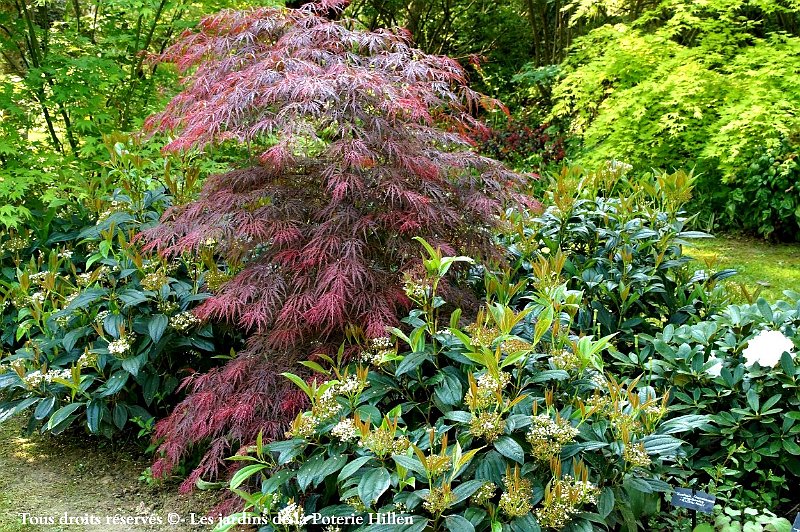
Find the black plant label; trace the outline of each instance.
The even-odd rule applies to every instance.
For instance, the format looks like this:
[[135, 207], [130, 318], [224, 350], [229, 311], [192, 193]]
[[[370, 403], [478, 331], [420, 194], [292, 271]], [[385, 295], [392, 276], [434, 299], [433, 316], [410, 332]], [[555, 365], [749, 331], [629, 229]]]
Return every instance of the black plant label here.
[[687, 508], [691, 510], [706, 513], [711, 513], [716, 499], [715, 495], [711, 495], [707, 493], [686, 488], [675, 488], [671, 502], [672, 506]]

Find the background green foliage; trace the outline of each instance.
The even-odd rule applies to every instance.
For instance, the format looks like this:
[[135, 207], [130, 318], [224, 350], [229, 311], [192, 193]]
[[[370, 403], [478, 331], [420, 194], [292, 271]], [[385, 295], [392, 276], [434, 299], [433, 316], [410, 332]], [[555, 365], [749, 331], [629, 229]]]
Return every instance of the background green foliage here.
[[596, 29], [576, 41], [553, 91], [552, 117], [567, 121], [565, 126], [584, 143], [576, 159], [592, 166], [617, 158], [641, 170], [656, 168], [693, 168], [700, 177], [698, 201], [707, 219], [713, 215], [726, 227], [739, 227], [771, 237], [796, 238], [800, 224], [795, 158], [800, 104], [800, 40], [797, 36], [797, 6], [770, 2], [716, 1], [702, 3], [673, 1], [658, 3], [635, 19], [624, 17]]
[[[222, 8], [240, 5], [238, 1], [210, 0], [199, 3], [180, 0], [116, 0], [92, 3], [81, 0], [50, 0], [38, 2], [22, 0], [0, 2], [0, 225], [16, 228], [36, 210], [53, 208], [87, 199], [94, 188], [90, 185], [101, 173], [101, 164], [107, 157], [104, 136], [119, 131], [137, 131], [144, 117], [160, 108], [166, 96], [171, 95], [178, 78], [170, 69], [149, 65], [148, 55], [159, 53], [186, 28], [194, 26], [202, 15]], [[101, 191], [110, 194], [114, 187]]]

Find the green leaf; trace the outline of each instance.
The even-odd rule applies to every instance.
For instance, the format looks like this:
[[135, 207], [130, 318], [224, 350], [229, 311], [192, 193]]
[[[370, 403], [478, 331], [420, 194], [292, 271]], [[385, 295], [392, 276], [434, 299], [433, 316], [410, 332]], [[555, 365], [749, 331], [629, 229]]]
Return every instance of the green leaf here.
[[147, 406], [150, 406], [159, 388], [160, 378], [158, 374], [153, 374], [146, 377], [142, 390], [143, 398]]
[[381, 467], [370, 471], [362, 477], [358, 485], [358, 493], [361, 500], [368, 508], [373, 507], [373, 505], [389, 487], [391, 478], [390, 473], [385, 468]]
[[462, 384], [456, 374], [459, 371], [452, 367], [447, 367], [439, 373], [443, 376], [443, 380], [436, 386], [435, 391], [437, 398], [445, 405], [455, 406], [461, 402], [463, 395]]
[[251, 464], [237, 471], [231, 479], [229, 486], [230, 489], [236, 489], [251, 477], [261, 471], [267, 468], [267, 464]]
[[502, 455], [520, 464], [524, 464], [524, 452], [522, 447], [512, 438], [508, 436], [503, 436], [494, 442], [494, 448]]
[[395, 373], [397, 377], [414, 370], [424, 362], [430, 358], [430, 354], [421, 350], [420, 352], [413, 352], [405, 356], [398, 366]]
[[124, 308], [138, 305], [147, 301], [147, 296], [143, 293], [137, 290], [128, 288], [123, 290], [122, 290], [117, 293], [118, 298], [124, 303]]
[[682, 441], [674, 437], [667, 435], [654, 434], [647, 436], [641, 440], [648, 454], [663, 455], [669, 456], [674, 455], [674, 451], [680, 447], [683, 443]]
[[300, 490], [304, 492], [316, 476], [324, 461], [324, 458], [322, 454], [317, 454], [305, 460], [305, 461], [297, 472], [297, 480]]
[[763, 298], [759, 298], [756, 303], [759, 310], [766, 321], [770, 322], [774, 322], [774, 317], [772, 309], [769, 303]]
[[354, 474], [364, 465], [374, 457], [368, 456], [364, 456], [355, 459], [346, 464], [342, 469], [339, 474], [337, 480], [340, 482], [345, 480]]
[[597, 504], [597, 508], [598, 512], [604, 519], [608, 517], [613, 510], [615, 503], [615, 498], [613, 490], [609, 487], [605, 487], [602, 492], [598, 500]]
[[393, 455], [392, 457], [395, 462], [401, 466], [409, 470], [422, 476], [423, 477], [427, 477], [427, 473], [422, 463], [416, 458], [403, 455]]
[[95, 434], [98, 432], [103, 413], [102, 408], [104, 401], [93, 399], [88, 404], [86, 412], [87, 418], [87, 425], [91, 433]]
[[344, 455], [340, 455], [326, 459], [321, 466], [317, 470], [312, 482], [315, 487], [322, 483], [326, 478], [340, 470], [348, 462], [348, 457]]
[[56, 398], [52, 396], [41, 400], [41, 401], [37, 406], [34, 412], [34, 418], [37, 420], [42, 420], [48, 416], [52, 411], [55, 405]]
[[268, 494], [272, 493], [281, 487], [285, 486], [294, 475], [295, 471], [283, 470], [274, 474], [265, 480], [261, 485], [261, 493]]
[[472, 419], [473, 415], [469, 412], [465, 411], [451, 411], [444, 414], [443, 417], [446, 419], [460, 423], [470, 423]]
[[758, 394], [755, 388], [752, 387], [747, 391], [746, 396], [747, 402], [751, 409], [755, 412], [759, 412], [759, 406], [760, 402]]
[[50, 418], [46, 426], [48, 430], [52, 430], [66, 421], [76, 410], [84, 405], [84, 403], [71, 403], [56, 411]]
[[784, 449], [791, 454], [796, 455], [800, 455], [800, 446], [796, 442], [790, 439], [783, 439], [782, 444]]
[[163, 314], [157, 314], [152, 316], [148, 322], [148, 332], [154, 344], [159, 342], [164, 333], [165, 332], [169, 322], [168, 318]]
[[784, 352], [781, 356], [780, 363], [782, 368], [788, 377], [793, 377], [795, 373], [795, 366], [792, 357], [788, 352]]
[[472, 495], [486, 483], [484, 480], [469, 480], [459, 485], [452, 490], [453, 500], [452, 504], [456, 504], [466, 499]]
[[98, 388], [98, 392], [95, 397], [106, 397], [115, 394], [123, 388], [128, 379], [130, 374], [126, 371], [116, 371], [108, 380], [104, 385]]
[[475, 528], [468, 520], [463, 517], [459, 515], [449, 515], [445, 517], [445, 525], [447, 529], [451, 532], [475, 532]]
[[118, 403], [115, 405], [112, 416], [114, 424], [117, 428], [122, 429], [127, 422], [128, 414], [127, 410], [124, 405]]

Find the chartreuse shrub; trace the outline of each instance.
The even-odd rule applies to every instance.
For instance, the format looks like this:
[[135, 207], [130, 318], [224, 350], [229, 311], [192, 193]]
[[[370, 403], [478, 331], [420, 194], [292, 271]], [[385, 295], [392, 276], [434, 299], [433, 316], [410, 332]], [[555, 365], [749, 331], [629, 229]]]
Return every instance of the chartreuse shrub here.
[[[262, 530], [295, 530], [334, 516], [362, 516], [364, 525], [341, 526], [341, 530], [513, 530], [517, 531], [618, 529], [636, 530], [649, 501], [652, 508], [669, 486], [661, 478], [683, 443], [673, 435], [704, 424], [702, 416], [689, 415], [667, 420], [666, 398], [638, 380], [622, 381], [604, 366], [601, 355], [611, 338], [573, 337], [569, 328], [582, 294], [555, 283], [527, 308], [517, 312], [506, 304], [515, 289], [501, 279], [472, 323], [463, 326], [459, 310], [448, 319], [440, 314], [446, 302], [439, 296], [439, 280], [454, 262], [470, 260], [463, 257], [443, 257], [430, 247], [425, 276], [408, 283], [407, 290], [417, 306], [404, 321], [406, 328], [363, 343], [358, 359], [349, 363], [323, 356], [305, 364], [319, 372], [308, 380], [287, 372], [286, 376], [308, 395], [311, 408], [297, 415], [283, 441], [255, 445], [251, 454], [233, 457], [246, 465], [233, 477], [230, 487], [246, 501], [246, 510], [230, 519], [262, 518], [270, 523]], [[375, 525], [375, 513], [391, 516], [392, 524]], [[249, 494], [244, 486], [255, 480], [261, 489]]]
[[[188, 193], [198, 175], [196, 168], [175, 167], [163, 178], [172, 188], [147, 189], [147, 183], [137, 172], [145, 172], [146, 160], [127, 151], [126, 143], [118, 143], [109, 170], [125, 187], [108, 200], [81, 208], [84, 216], [97, 217], [96, 222], [80, 228], [80, 215], [53, 225], [53, 230], [17, 234], [5, 241], [0, 292], [3, 302], [3, 352], [0, 361], [0, 421], [24, 412], [30, 413], [27, 429], [58, 433], [73, 425], [83, 424], [90, 433], [111, 436], [134, 420], [143, 423], [172, 406], [181, 371], [189, 368], [200, 369], [209, 364], [200, 354], [218, 351], [225, 337], [219, 333], [215, 339], [211, 326], [200, 322], [190, 311], [209, 295], [203, 292], [204, 258], [181, 258], [171, 261], [144, 254], [132, 238], [136, 232], [156, 222], [175, 194]], [[93, 207], [103, 211], [92, 215]]]
[[561, 75], [553, 90], [553, 117], [562, 120], [584, 143], [576, 158], [581, 164], [596, 165], [607, 159], [621, 159], [633, 165], [636, 170], [694, 168], [700, 175], [701, 203], [707, 217], [715, 216], [724, 226], [754, 230], [763, 235], [795, 240], [800, 232], [800, 212], [797, 200], [797, 171], [786, 171], [797, 151], [798, 110], [800, 106], [800, 84], [795, 74], [800, 66], [797, 5], [769, 0], [763, 2], [671, 0], [620, 10], [617, 2], [591, 2], [621, 13], [616, 19], [575, 40], [569, 57], [561, 66]]
[[620, 365], [633, 365], [629, 371], [649, 371], [655, 385], [672, 387], [672, 410], [710, 416], [712, 424], [690, 437], [695, 449], [688, 453], [685, 465], [693, 474], [692, 481], [699, 487], [707, 487], [728, 505], [741, 509], [766, 506], [780, 514], [780, 509], [788, 510], [797, 499], [792, 490], [800, 477], [800, 371], [796, 356], [800, 340], [800, 294], [786, 291], [787, 299], [771, 305], [762, 299], [747, 305], [732, 305], [708, 320], [689, 325], [677, 326], [669, 325], [660, 333], [643, 341], [641, 351], [629, 357], [618, 355]]
[[[546, 201], [551, 205], [541, 214], [532, 218], [516, 212], [509, 215], [509, 228], [499, 236], [511, 256], [515, 277], [534, 287], [558, 276], [569, 288], [582, 291], [583, 300], [576, 312], [574, 326], [581, 331], [603, 335], [617, 334], [617, 341], [631, 346], [639, 333], [655, 334], [666, 323], [678, 325], [704, 318], [717, 311], [729, 298], [718, 282], [733, 274], [733, 270], [710, 272], [690, 269], [691, 257], [684, 255], [682, 247], [689, 239], [711, 237], [707, 234], [687, 229], [689, 218], [683, 208], [691, 196], [695, 177], [684, 172], [658, 173], [637, 178], [628, 178], [626, 165], [614, 162], [605, 164], [595, 171], [587, 171], [580, 168], [566, 168], [551, 181]], [[519, 306], [526, 301], [521, 297], [514, 302]]]

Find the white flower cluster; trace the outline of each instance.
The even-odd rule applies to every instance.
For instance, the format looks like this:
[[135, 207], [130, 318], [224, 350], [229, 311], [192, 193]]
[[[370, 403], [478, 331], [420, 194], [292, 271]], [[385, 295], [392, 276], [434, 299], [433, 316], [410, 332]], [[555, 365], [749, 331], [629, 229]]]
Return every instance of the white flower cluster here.
[[0, 246], [0, 249], [4, 249], [9, 251], [13, 253], [19, 251], [28, 247], [28, 242], [20, 237], [12, 237]]
[[381, 364], [385, 356], [394, 354], [393, 344], [390, 337], [381, 337], [375, 338], [370, 341], [369, 350], [361, 352], [359, 357], [362, 362], [377, 365]]
[[488, 391], [501, 393], [511, 380], [511, 373], [500, 371], [497, 379], [488, 373], [485, 373], [477, 378], [477, 385], [479, 389]]
[[43, 285], [46, 278], [49, 272], [47, 271], [40, 271], [29, 275], [30, 282], [36, 285], [41, 286]]
[[39, 305], [43, 304], [46, 299], [46, 295], [45, 293], [41, 291], [36, 291], [38, 292], [33, 293], [30, 297], [31, 302], [41, 304]]
[[794, 359], [795, 355], [793, 342], [779, 331], [769, 330], [764, 330], [748, 341], [747, 346], [742, 353], [745, 359], [745, 365], [749, 367], [757, 363], [762, 367], [775, 367], [779, 362], [784, 352], [788, 352]]
[[348, 442], [357, 439], [359, 435], [358, 431], [353, 420], [348, 418], [342, 420], [333, 427], [331, 431], [331, 434], [343, 442]]
[[199, 324], [202, 321], [191, 312], [185, 311], [169, 318], [169, 325], [178, 332], [185, 332]]
[[623, 174], [627, 172], [633, 168], [633, 166], [624, 162], [613, 159], [606, 161], [606, 167], [609, 171], [616, 172]]
[[278, 512], [276, 519], [277, 523], [286, 526], [300, 526], [305, 524], [310, 518], [305, 516], [303, 507], [291, 501], [289, 504]]
[[39, 386], [43, 383], [51, 383], [53, 379], [57, 378], [66, 379], [71, 379], [71, 369], [60, 369], [62, 370], [46, 371], [43, 374], [40, 370], [36, 370], [25, 376], [24, 380], [30, 387], [35, 388]]
[[116, 340], [108, 344], [108, 350], [110, 354], [117, 355], [123, 355], [129, 351], [133, 343], [133, 335], [129, 336], [123, 336]]
[[107, 310], [103, 310], [99, 312], [98, 313], [95, 318], [95, 322], [99, 324], [102, 324], [106, 318], [111, 313]]
[[71, 259], [73, 255], [73, 251], [66, 249], [58, 253], [58, 257], [60, 258], [67, 259], [67, 260]]
[[412, 299], [417, 301], [427, 298], [433, 287], [427, 281], [408, 278], [404, 283], [404, 290], [407, 296]]
[[84, 353], [79, 358], [77, 362], [77, 366], [81, 367], [81, 368], [95, 365], [98, 357], [94, 354]]
[[366, 384], [359, 380], [357, 376], [353, 375], [349, 375], [346, 379], [331, 387], [326, 393], [330, 392], [339, 395], [344, 395], [351, 396], [361, 392]]
[[562, 446], [572, 442], [579, 433], [579, 431], [571, 425], [569, 421], [560, 417], [554, 420], [547, 414], [540, 414], [531, 418], [531, 427], [527, 433], [526, 438], [531, 445], [531, 453], [537, 458], [544, 461], [548, 461], [551, 457], [556, 456], [561, 452]]

